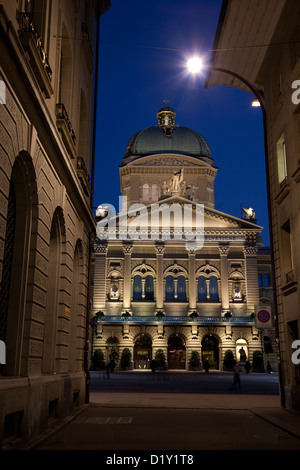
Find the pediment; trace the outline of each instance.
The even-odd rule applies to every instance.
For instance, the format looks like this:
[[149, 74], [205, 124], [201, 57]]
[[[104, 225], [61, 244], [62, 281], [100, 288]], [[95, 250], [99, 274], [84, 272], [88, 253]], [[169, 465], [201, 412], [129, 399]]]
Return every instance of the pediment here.
[[[156, 236], [165, 233], [177, 234], [184, 233], [188, 234], [198, 232], [207, 235], [221, 236], [236, 235], [245, 236], [248, 232], [256, 236], [261, 232], [262, 228], [252, 221], [238, 218], [230, 215], [202, 205], [194, 203], [189, 200], [179, 196], [173, 196], [164, 199], [156, 203], [145, 206], [141, 204], [136, 204], [130, 207], [126, 217], [126, 230], [130, 233], [142, 234], [146, 237], [150, 232]], [[113, 220], [117, 232], [124, 230], [124, 217], [122, 222], [121, 215], [117, 215]], [[137, 238], [141, 239], [143, 237], [139, 236]]]

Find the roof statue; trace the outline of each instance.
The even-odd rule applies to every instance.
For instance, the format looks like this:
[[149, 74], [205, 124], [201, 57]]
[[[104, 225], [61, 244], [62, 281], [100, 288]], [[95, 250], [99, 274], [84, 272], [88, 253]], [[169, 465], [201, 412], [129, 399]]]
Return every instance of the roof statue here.
[[242, 210], [243, 210], [245, 214], [245, 218], [248, 219], [255, 219], [255, 211], [254, 213], [253, 208], [250, 207], [249, 209], [242, 208]]

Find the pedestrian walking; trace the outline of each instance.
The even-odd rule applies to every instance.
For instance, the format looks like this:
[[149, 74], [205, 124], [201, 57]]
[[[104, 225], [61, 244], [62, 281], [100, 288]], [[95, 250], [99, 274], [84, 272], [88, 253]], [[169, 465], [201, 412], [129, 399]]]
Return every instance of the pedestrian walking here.
[[240, 391], [241, 389], [241, 384], [240, 375], [242, 371], [242, 370], [241, 366], [237, 363], [236, 362], [233, 368], [234, 374], [234, 380], [233, 387], [235, 391], [237, 388], [237, 386]]
[[106, 373], [108, 380], [110, 377], [110, 365], [108, 362], [106, 365]]
[[208, 373], [210, 368], [210, 364], [208, 360], [206, 359], [203, 365], [205, 372]]
[[157, 360], [153, 359], [150, 364], [150, 366], [153, 374], [154, 373], [155, 373], [157, 365], [156, 361]]

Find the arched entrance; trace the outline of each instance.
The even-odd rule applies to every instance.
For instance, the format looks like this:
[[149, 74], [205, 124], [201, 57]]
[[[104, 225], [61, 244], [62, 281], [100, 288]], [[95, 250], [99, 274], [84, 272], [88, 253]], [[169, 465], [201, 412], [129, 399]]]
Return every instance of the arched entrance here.
[[109, 337], [106, 342], [106, 361], [109, 362], [112, 360], [116, 363], [118, 362], [119, 356], [119, 341], [117, 337]]
[[150, 368], [150, 364], [152, 356], [152, 340], [150, 336], [146, 334], [142, 334], [136, 339], [134, 349], [134, 369], [145, 369]]
[[219, 369], [219, 343], [217, 339], [217, 338], [212, 335], [207, 335], [203, 337], [202, 342], [202, 365], [207, 359], [210, 364], [210, 368], [215, 369]]
[[168, 345], [168, 369], [185, 369], [186, 367], [186, 350], [184, 342], [182, 337], [178, 336], [172, 336], [169, 338]]

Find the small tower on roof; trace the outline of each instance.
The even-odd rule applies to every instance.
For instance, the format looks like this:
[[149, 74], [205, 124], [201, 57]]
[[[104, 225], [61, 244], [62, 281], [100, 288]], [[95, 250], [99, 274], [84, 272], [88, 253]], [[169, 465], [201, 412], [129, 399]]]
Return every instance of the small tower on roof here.
[[172, 136], [172, 133], [175, 123], [176, 114], [173, 109], [168, 106], [169, 100], [166, 98], [164, 101], [165, 105], [164, 107], [160, 109], [157, 115], [159, 127], [163, 128], [164, 131], [166, 136]]

